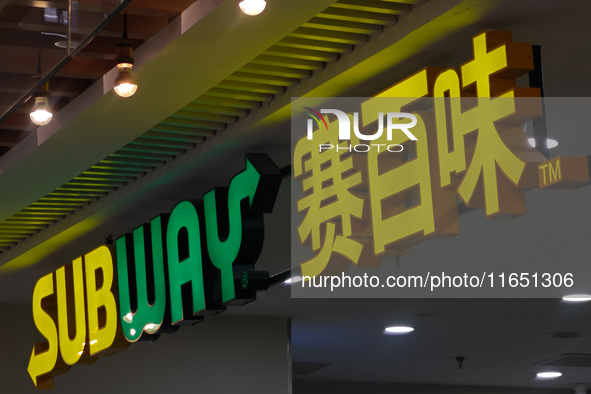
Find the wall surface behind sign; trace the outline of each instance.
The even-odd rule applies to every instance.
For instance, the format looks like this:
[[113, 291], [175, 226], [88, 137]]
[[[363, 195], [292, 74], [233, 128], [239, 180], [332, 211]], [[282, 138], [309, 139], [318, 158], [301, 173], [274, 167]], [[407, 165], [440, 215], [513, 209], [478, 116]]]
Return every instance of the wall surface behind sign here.
[[[204, 322], [190, 327], [182, 327], [175, 333], [170, 335], [164, 334], [154, 343], [144, 342], [133, 344], [125, 350], [108, 357], [101, 357], [92, 365], [75, 365], [66, 373], [55, 378], [55, 389], [49, 393], [69, 394], [140, 393], [144, 394], [168, 392], [269, 394], [290, 394], [290, 366], [288, 350], [289, 340], [289, 322], [286, 318], [242, 316], [223, 314], [206, 318]], [[0, 335], [2, 346], [0, 350], [0, 393], [15, 394], [39, 393], [27, 373], [27, 367], [34, 341], [42, 340], [33, 323], [31, 307], [27, 305], [0, 304]]]

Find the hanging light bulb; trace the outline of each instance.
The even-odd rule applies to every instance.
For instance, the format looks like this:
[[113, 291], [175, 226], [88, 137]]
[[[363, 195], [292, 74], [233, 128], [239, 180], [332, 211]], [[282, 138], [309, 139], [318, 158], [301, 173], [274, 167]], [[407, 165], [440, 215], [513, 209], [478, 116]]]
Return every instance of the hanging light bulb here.
[[122, 97], [129, 97], [133, 95], [137, 90], [137, 84], [131, 73], [132, 67], [133, 67], [132, 63], [121, 62], [117, 64], [119, 72], [114, 84], [114, 89], [117, 94]]
[[48, 124], [52, 119], [53, 115], [50, 108], [48, 100], [49, 94], [49, 83], [45, 82], [42, 86], [40, 90], [34, 95], [35, 103], [32, 112], [30, 113], [30, 117], [33, 123], [39, 126], [43, 126]]
[[117, 45], [117, 65], [119, 72], [114, 84], [114, 89], [117, 94], [122, 97], [131, 97], [137, 90], [138, 85], [132, 75], [132, 70], [134, 61], [132, 44], [127, 39], [127, 15], [124, 15], [124, 24], [123, 41]]
[[245, 14], [253, 16], [262, 13], [265, 8], [266, 4], [266, 0], [242, 0], [239, 4], [240, 8]]

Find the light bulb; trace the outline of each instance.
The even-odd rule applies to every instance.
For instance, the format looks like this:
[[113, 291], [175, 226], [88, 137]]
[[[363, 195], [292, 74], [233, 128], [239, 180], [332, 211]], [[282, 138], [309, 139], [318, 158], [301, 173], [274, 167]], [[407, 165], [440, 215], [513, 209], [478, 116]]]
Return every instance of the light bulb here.
[[115, 80], [114, 89], [117, 94], [122, 97], [129, 97], [133, 95], [137, 90], [137, 84], [131, 73], [132, 65], [131, 63], [120, 63], [116, 65], [119, 69], [119, 74]]
[[266, 0], [242, 0], [239, 4], [240, 8], [245, 14], [253, 16], [262, 13], [265, 8], [266, 4]]
[[30, 117], [33, 123], [39, 126], [43, 126], [48, 124], [52, 119], [53, 115], [49, 106], [48, 98], [44, 96], [35, 97], [35, 104], [33, 110], [30, 114]]

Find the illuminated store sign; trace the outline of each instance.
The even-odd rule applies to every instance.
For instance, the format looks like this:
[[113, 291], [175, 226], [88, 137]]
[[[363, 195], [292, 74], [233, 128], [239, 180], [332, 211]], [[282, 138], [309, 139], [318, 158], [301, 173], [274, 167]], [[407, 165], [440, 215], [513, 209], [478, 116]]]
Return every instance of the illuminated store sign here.
[[73, 364], [92, 362], [94, 357], [111, 354], [121, 350], [145, 335], [152, 340], [161, 332], [172, 332], [182, 325], [202, 320], [204, 315], [219, 313], [229, 305], [240, 305], [253, 300], [256, 296], [255, 291], [242, 289], [240, 274], [235, 280], [235, 272], [253, 269], [262, 249], [264, 234], [263, 214], [272, 211], [282, 176], [272, 161], [264, 154], [247, 155], [246, 169], [234, 177], [227, 188], [216, 188], [203, 195], [203, 200], [198, 202], [182, 201], [168, 214], [159, 216], [116, 240], [114, 247], [102, 246], [43, 277], [36, 284], [33, 296], [33, 315], [36, 327], [48, 342], [35, 343], [27, 369], [37, 388], [52, 388], [54, 376], [64, 372]]
[[[548, 160], [530, 146], [523, 130], [523, 124], [543, 115], [539, 88], [517, 87], [516, 78], [534, 70], [532, 44], [512, 41], [510, 32], [488, 31], [473, 37], [473, 59], [461, 65], [460, 69], [425, 68], [361, 103], [359, 124], [363, 129], [343, 141], [341, 118], [328, 117], [320, 119], [325, 126], [311, 132], [309, 119], [305, 136], [298, 140], [294, 152], [294, 176], [302, 181], [303, 197], [297, 201], [297, 210], [305, 216], [297, 229], [301, 244], [311, 247], [314, 256], [301, 264], [302, 276], [339, 273], [351, 265], [379, 265], [385, 255], [399, 256], [407, 253], [410, 247], [432, 237], [448, 237], [459, 233], [458, 196], [468, 208], [484, 208], [487, 217], [515, 217], [525, 213], [525, 190], [532, 188], [574, 188], [590, 182], [587, 157], [559, 157]], [[374, 138], [373, 131], [384, 113], [410, 111], [417, 121], [412, 130], [413, 138], [404, 132]], [[362, 140], [371, 140], [371, 144], [399, 144], [405, 148], [398, 154], [372, 148], [360, 156], [351, 146], [359, 146]]]

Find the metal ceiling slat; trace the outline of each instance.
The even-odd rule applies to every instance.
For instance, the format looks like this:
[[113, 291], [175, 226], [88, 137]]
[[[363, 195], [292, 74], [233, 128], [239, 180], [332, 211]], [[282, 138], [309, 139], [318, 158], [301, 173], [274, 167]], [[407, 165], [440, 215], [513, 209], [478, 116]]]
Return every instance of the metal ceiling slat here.
[[318, 70], [322, 69], [324, 66], [324, 62], [305, 60], [303, 59], [287, 58], [280, 56], [263, 55], [259, 55], [249, 63], [263, 65], [284, 67], [288, 68], [292, 68], [311, 71]]
[[26, 208], [14, 216], [20, 215], [35, 216], [33, 215], [50, 216], [62, 216], [66, 214], [71, 211], [69, 209], [53, 210], [29, 210], [29, 208]]
[[194, 143], [199, 143], [204, 141], [204, 138], [199, 136], [180, 134], [149, 131], [142, 136], [142, 140], [148, 140], [150, 139], [168, 141], [174, 141]]
[[160, 122], [160, 124], [165, 125], [175, 126], [182, 127], [187, 127], [199, 129], [214, 130], [214, 131], [219, 130], [225, 128], [225, 124], [218, 122], [208, 122], [196, 120], [176, 117], [174, 115]]
[[261, 107], [261, 101], [254, 101], [238, 99], [229, 98], [225, 97], [213, 96], [209, 93], [202, 95], [193, 101], [193, 103], [200, 104], [209, 104], [222, 106], [233, 107], [241, 109], [257, 109]]
[[246, 82], [227, 80], [227, 79], [215, 85], [217, 87], [227, 89], [259, 93], [276, 95], [284, 92], [285, 88], [281, 86], [270, 85], [266, 84]]
[[258, 74], [249, 73], [241, 72], [236, 72], [225, 79], [231, 81], [236, 81], [258, 83], [264, 83], [268, 85], [273, 85], [278, 86], [287, 87], [295, 85], [301, 81], [296, 78], [291, 78]]
[[274, 76], [285, 77], [289, 78], [304, 79], [308, 78], [311, 74], [311, 70], [297, 69], [285, 67], [263, 65], [261, 64], [248, 63], [239, 70], [243, 72], [258, 74]]
[[291, 37], [316, 39], [345, 44], [357, 45], [368, 41], [368, 35], [335, 31], [318, 29], [314, 28], [300, 27], [289, 35]]
[[105, 192], [97, 191], [93, 191], [89, 190], [84, 192], [80, 191], [76, 191], [66, 188], [59, 188], [52, 192], [53, 193], [48, 194], [49, 198], [58, 199], [68, 201], [89, 201], [93, 200], [97, 197], [102, 196]]
[[98, 194], [90, 196], [86, 194], [82, 195], [79, 193], [68, 195], [70, 194], [64, 193], [63, 194], [57, 193], [53, 193], [50, 197], [46, 197], [46, 201], [54, 201], [58, 203], [79, 203], [83, 205], [87, 205], [91, 201], [92, 201], [103, 194]]
[[18, 242], [24, 239], [30, 235], [28, 234], [24, 234], [26, 235], [20, 234], [17, 234], [13, 235], [0, 235], [0, 245], [3, 245], [14, 242]]
[[238, 118], [237, 116], [233, 116], [220, 114], [214, 114], [205, 112], [195, 111], [190, 108], [184, 107], [183, 106], [183, 110], [175, 112], [174, 116], [180, 118], [193, 119], [197, 120], [215, 122], [219, 123], [232, 124], [236, 122]]
[[211, 105], [195, 101], [183, 107], [182, 111], [193, 111], [212, 114], [226, 115], [231, 116], [237, 117], [247, 115], [248, 111], [239, 107], [232, 106], [216, 105]]
[[315, 17], [301, 26], [307, 28], [312, 28], [324, 30], [343, 32], [358, 34], [372, 35], [379, 34], [383, 29], [382, 25], [346, 21], [322, 18]]
[[135, 177], [145, 172], [146, 170], [142, 168], [133, 167], [127, 166], [129, 165], [117, 164], [102, 163], [94, 166], [89, 169], [86, 173], [95, 173], [99, 174], [106, 173], [119, 174], [119, 173], [123, 175], [128, 174]]
[[21, 211], [17, 214], [13, 215], [11, 218], [16, 220], [31, 221], [46, 221], [50, 222], [55, 220], [58, 218], [65, 216], [64, 214], [59, 214], [53, 215], [33, 213], [25, 213]]
[[0, 227], [1, 230], [3, 230], [7, 231], [12, 229], [17, 230], [23, 230], [36, 231], [40, 229], [44, 228], [47, 226], [44, 224], [40, 225], [36, 224], [29, 224], [19, 223], [17, 224], [13, 223], [9, 224], [5, 224], [3, 223]]
[[198, 128], [191, 128], [175, 126], [165, 125], [157, 126], [150, 129], [150, 132], [157, 132], [174, 134], [178, 134], [190, 136], [205, 137], [212, 136], [215, 134], [215, 130], [210, 130]]
[[32, 211], [30, 207], [25, 209], [20, 213], [27, 214], [36, 214], [51, 215], [56, 216], [65, 215], [73, 211], [72, 207], [65, 207], [58, 209], [49, 209], [34, 211]]
[[156, 160], [161, 164], [170, 160], [175, 157], [172, 155], [164, 155], [156, 153], [150, 153], [148, 154], [140, 152], [129, 151], [121, 149], [111, 156], [113, 156], [120, 158], [126, 158], [136, 160]]
[[208, 96], [231, 99], [252, 101], [259, 102], [267, 102], [273, 100], [273, 95], [269, 94], [258, 93], [242, 91], [226, 89], [218, 88], [211, 88], [207, 93]]
[[129, 144], [120, 150], [123, 154], [128, 154], [145, 155], [146, 157], [150, 157], [153, 155], [163, 156], [167, 156], [170, 158], [167, 160], [172, 160], [175, 156], [183, 152], [183, 150], [152, 146], [143, 145], [133, 143], [135, 144]]
[[20, 224], [25, 225], [46, 225], [54, 222], [56, 220], [54, 219], [32, 219], [16, 218], [16, 219], [11, 217], [11, 218], [5, 220], [5, 223], [10, 224], [16, 225]]
[[125, 157], [118, 155], [113, 154], [108, 157], [99, 163], [114, 164], [120, 164], [128, 166], [137, 166], [149, 170], [161, 164], [163, 162], [152, 158], [150, 159], [142, 159], [130, 157]]
[[92, 170], [88, 170], [90, 171], [86, 171], [79, 176], [74, 179], [102, 180], [117, 180], [126, 182], [137, 177], [137, 174], [131, 173], [120, 173], [112, 171], [106, 171], [102, 173]]
[[24, 229], [18, 229], [6, 230], [0, 229], [0, 237], [2, 237], [9, 236], [13, 234], [18, 235], [19, 233], [21, 237], [26, 236], [29, 234], [30, 234], [30, 230]]
[[152, 138], [154, 139], [146, 138], [148, 139], [142, 137], [135, 140], [131, 145], [145, 146], [160, 147], [169, 149], [180, 150], [179, 154], [185, 151], [194, 147], [194, 143], [190, 141], [189, 142], [179, 141], [160, 139]]
[[288, 36], [274, 45], [286, 47], [307, 49], [316, 50], [327, 52], [338, 53], [350, 53], [353, 49], [353, 45], [326, 41], [320, 39], [300, 38]]
[[384, 13], [372, 12], [340, 8], [329, 7], [329, 8], [317, 15], [322, 18], [346, 21], [384, 25], [389, 25], [397, 22], [397, 15]]
[[76, 191], [85, 192], [104, 193], [115, 190], [115, 187], [100, 186], [84, 185], [74, 185], [66, 184], [57, 189], [57, 191], [67, 191], [71, 192]]
[[90, 180], [82, 180], [74, 179], [65, 185], [71, 186], [94, 187], [115, 187], [113, 188], [119, 187], [123, 185], [128, 182], [120, 181], [112, 181]]
[[278, 46], [273, 46], [263, 53], [269, 55], [308, 60], [323, 62], [332, 62], [337, 61], [339, 57], [338, 53], [307, 49], [297, 48], [293, 48]]
[[50, 210], [55, 210], [59, 212], [71, 212], [77, 210], [81, 207], [87, 205], [87, 202], [65, 201], [50, 201], [44, 204], [44, 206], [40, 207], [35, 206], [31, 205], [26, 209], [38, 208]]
[[401, 4], [398, 2], [393, 2], [374, 0], [340, 0], [329, 7], [342, 8], [360, 11], [376, 12], [381, 13], [388, 13], [394, 15], [406, 15], [412, 10], [409, 4]]
[[132, 181], [138, 178], [143, 172], [122, 171], [114, 170], [109, 170], [101, 171], [95, 168], [95, 170], [84, 172], [81, 176], [76, 178], [84, 179], [88, 179], [88, 178], [100, 180], [118, 180], [126, 182]]

